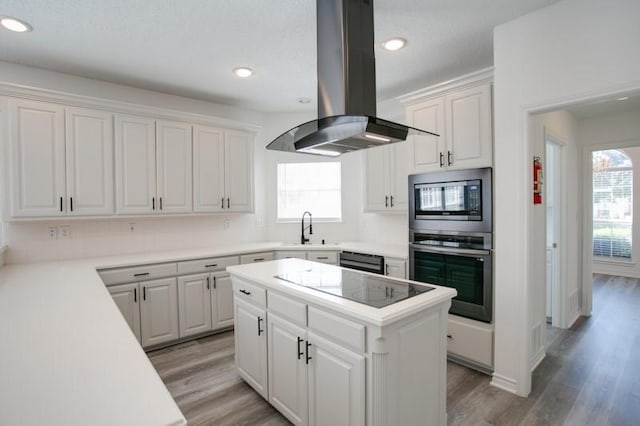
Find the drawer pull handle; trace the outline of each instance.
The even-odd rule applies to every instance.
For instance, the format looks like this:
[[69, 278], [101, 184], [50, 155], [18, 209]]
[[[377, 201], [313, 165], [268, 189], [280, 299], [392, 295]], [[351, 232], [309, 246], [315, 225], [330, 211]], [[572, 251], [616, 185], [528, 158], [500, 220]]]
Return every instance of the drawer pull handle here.
[[318, 256], [317, 259], [322, 260], [328, 260], [328, 256]]
[[140, 273], [134, 274], [134, 277], [148, 276], [150, 274], [147, 272], [145, 273]]
[[206, 268], [215, 267], [219, 265], [217, 264], [209, 264], [205, 265]]
[[251, 292], [249, 291], [243, 290], [245, 289], [240, 289], [239, 291], [244, 294], [247, 295], [251, 295]]
[[305, 340], [297, 336], [297, 358], [299, 361], [304, 354], [301, 350], [300, 348], [300, 344]]
[[256, 262], [260, 261], [264, 261], [266, 259], [262, 258], [256, 258], [252, 261]]
[[306, 364], [309, 364], [309, 360], [310, 360], [313, 358], [309, 356], [309, 348], [311, 345], [312, 344], [307, 341], [306, 344], [306, 351], [305, 355], [306, 359]]
[[447, 334], [447, 338], [449, 339], [453, 339], [453, 336], [451, 334]]
[[261, 327], [261, 323], [263, 320], [259, 315], [258, 317], [258, 336], [260, 336], [264, 331]]

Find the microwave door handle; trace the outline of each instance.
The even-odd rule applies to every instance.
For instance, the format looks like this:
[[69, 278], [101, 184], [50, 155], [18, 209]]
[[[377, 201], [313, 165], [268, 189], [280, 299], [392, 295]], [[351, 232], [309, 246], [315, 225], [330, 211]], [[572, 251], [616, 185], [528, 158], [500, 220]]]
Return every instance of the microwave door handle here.
[[449, 254], [472, 255], [478, 255], [485, 256], [491, 254], [491, 250], [469, 249], [456, 248], [444, 247], [428, 247], [417, 244], [411, 243], [409, 245], [411, 249], [422, 252], [445, 253]]

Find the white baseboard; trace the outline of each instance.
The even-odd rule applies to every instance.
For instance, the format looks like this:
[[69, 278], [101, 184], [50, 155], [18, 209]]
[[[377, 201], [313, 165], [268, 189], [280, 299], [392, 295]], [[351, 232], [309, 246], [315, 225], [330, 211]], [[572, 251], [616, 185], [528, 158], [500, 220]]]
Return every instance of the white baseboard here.
[[531, 372], [533, 372], [544, 359], [546, 355], [545, 347], [541, 347], [537, 352], [532, 359], [531, 366]]
[[510, 378], [494, 373], [492, 380], [490, 384], [493, 386], [508, 392], [518, 395], [517, 386], [517, 382]]

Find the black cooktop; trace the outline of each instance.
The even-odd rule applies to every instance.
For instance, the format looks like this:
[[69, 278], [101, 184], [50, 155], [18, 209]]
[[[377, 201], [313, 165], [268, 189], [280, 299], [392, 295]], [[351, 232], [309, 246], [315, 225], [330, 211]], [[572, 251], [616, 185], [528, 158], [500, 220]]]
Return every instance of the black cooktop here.
[[435, 289], [431, 286], [400, 282], [380, 276], [363, 273], [356, 271], [341, 269], [310, 268], [304, 270], [291, 272], [275, 276], [278, 279], [317, 290], [378, 308], [386, 307], [392, 304], [429, 291]]

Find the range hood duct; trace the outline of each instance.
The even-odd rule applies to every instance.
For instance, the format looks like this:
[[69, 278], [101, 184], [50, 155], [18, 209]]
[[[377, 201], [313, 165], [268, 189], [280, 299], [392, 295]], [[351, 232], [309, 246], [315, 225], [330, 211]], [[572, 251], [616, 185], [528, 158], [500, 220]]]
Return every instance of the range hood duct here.
[[373, 0], [317, 0], [317, 63], [318, 85], [318, 119], [307, 122], [285, 132], [268, 145], [266, 149], [293, 152], [298, 152], [329, 156], [334, 156], [353, 151], [403, 141], [410, 135], [439, 135], [385, 120], [376, 117], [376, 104]]

